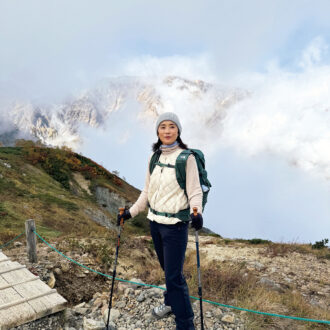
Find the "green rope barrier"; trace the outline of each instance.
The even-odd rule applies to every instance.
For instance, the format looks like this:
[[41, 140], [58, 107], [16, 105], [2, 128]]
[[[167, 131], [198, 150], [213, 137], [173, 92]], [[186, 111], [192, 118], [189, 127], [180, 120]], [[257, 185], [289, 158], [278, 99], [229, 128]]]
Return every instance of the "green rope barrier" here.
[[[202, 299], [204, 302], [209, 303], [214, 305], [237, 310], [249, 312], [262, 315], [289, 319], [303, 321], [321, 323], [326, 324], [330, 324], [330, 321], [324, 320], [320, 320], [304, 318], [297, 317], [278, 314], [258, 311], [253, 310], [224, 304], [219, 303], [204, 299]], [[97, 271], [78, 262], [71, 258], [65, 255], [49, 243], [35, 231], [34, 231], [37, 236], [47, 245], [62, 256], [72, 262], [88, 270], [98, 274], [112, 279], [112, 275], [105, 274]], [[114, 279], [123, 282], [135, 284], [141, 286], [157, 288], [162, 290], [166, 290], [165, 288], [154, 285], [130, 281], [118, 278]], [[190, 296], [191, 299], [199, 300], [199, 297]]]
[[0, 246], [0, 249], [2, 249], [7, 246], [9, 245], [20, 237], [24, 234], [25, 234], [25, 231], [22, 232], [22, 233], [17, 236], [13, 239], [6, 243]]
[[[53, 246], [49, 243], [35, 231], [34, 231], [37, 236], [47, 245], [62, 256], [68, 260], [90, 271], [105, 277], [107, 277], [110, 279], [114, 278], [110, 275], [102, 273], [82, 264], [67, 256], [58, 250]], [[153, 285], [146, 284], [137, 282], [134, 282], [122, 279], [115, 277], [115, 281], [116, 280], [123, 282], [126, 282], [139, 285], [142, 286], [146, 286], [158, 288], [165, 290], [165, 288], [160, 287]]]

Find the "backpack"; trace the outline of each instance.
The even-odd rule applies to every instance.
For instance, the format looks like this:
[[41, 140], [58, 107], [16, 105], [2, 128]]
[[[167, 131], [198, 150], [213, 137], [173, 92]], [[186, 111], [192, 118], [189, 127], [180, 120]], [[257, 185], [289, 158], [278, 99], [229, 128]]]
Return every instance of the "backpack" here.
[[150, 160], [149, 170], [151, 175], [154, 169], [157, 164], [162, 166], [173, 167], [175, 168], [177, 181], [179, 185], [184, 191], [187, 197], [186, 186], [186, 163], [188, 158], [192, 153], [195, 157], [199, 174], [200, 183], [203, 194], [202, 205], [203, 211], [207, 201], [207, 199], [211, 184], [207, 177], [207, 172], [205, 169], [205, 160], [203, 152], [197, 149], [186, 149], [181, 152], [177, 157], [175, 166], [168, 164], [162, 164], [158, 162], [161, 153], [156, 151], [152, 156]]

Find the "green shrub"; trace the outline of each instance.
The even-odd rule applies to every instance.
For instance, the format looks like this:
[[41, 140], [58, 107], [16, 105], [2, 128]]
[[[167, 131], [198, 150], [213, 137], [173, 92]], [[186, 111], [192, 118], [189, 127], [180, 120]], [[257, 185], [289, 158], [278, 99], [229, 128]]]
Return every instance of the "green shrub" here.
[[252, 238], [254, 239], [250, 239], [247, 241], [251, 244], [269, 244], [272, 242], [268, 240], [264, 240], [259, 238]]
[[312, 243], [312, 248], [315, 249], [322, 249], [327, 247], [327, 243], [329, 242], [329, 239], [324, 239], [320, 241], [316, 241], [313, 245]]
[[5, 154], [9, 154], [20, 155], [22, 154], [22, 148], [20, 147], [1, 147], [0, 152]]

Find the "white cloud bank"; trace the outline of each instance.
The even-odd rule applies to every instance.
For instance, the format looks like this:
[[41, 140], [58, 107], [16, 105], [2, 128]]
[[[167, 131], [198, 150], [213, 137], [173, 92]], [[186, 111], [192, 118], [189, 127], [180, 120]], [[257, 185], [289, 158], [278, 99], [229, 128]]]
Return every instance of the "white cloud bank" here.
[[321, 63], [328, 48], [321, 38], [317, 38], [306, 48], [298, 62], [302, 70], [294, 72], [288, 72], [278, 67], [272, 67], [264, 74], [241, 76], [242, 84], [251, 90], [251, 97], [246, 99], [230, 110], [223, 123], [223, 133], [220, 139], [223, 146], [231, 146], [245, 153], [252, 155], [264, 152], [270, 152], [286, 159], [289, 163], [326, 179], [330, 179], [330, 65]]
[[[298, 167], [309, 173], [328, 180], [330, 175], [330, 65], [324, 62], [328, 51], [328, 46], [320, 36], [310, 42], [296, 60], [294, 72], [280, 67], [274, 60], [269, 65], [264, 73], [248, 72], [235, 77], [227, 84], [226, 91], [230, 96], [230, 91], [245, 91], [244, 96], [234, 104], [222, 110], [224, 118], [220, 121], [210, 121], [215, 112], [215, 103], [216, 95], [223, 86], [212, 73], [207, 64], [212, 58], [206, 55], [197, 58], [169, 57], [163, 59], [150, 57], [138, 58], [128, 63], [122, 71], [152, 81], [157, 93], [163, 101], [163, 107], [158, 111], [174, 111], [178, 113], [183, 123], [184, 130], [183, 136], [190, 144], [199, 146], [209, 152], [210, 156], [220, 148], [232, 148], [246, 155], [253, 156], [258, 154], [267, 153], [275, 155], [286, 160], [290, 165]], [[209, 79], [220, 88], [211, 90], [200, 97], [195, 97], [191, 91], [185, 91], [162, 84], [162, 80], [168, 74], [194, 79]]]

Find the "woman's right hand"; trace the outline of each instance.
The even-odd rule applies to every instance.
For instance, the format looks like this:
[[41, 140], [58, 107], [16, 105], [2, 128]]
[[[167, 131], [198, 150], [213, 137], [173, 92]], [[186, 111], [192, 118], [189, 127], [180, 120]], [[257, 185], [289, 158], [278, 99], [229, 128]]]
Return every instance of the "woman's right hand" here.
[[117, 218], [117, 226], [120, 226], [121, 219], [125, 220], [124, 221], [124, 222], [132, 217], [128, 209], [125, 209], [122, 214], [118, 213]]

